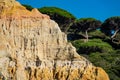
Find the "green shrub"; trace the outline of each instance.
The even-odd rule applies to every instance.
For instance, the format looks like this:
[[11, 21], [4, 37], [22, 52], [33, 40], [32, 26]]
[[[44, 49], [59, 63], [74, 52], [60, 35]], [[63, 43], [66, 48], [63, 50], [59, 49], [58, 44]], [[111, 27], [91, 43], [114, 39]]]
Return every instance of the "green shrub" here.
[[51, 15], [56, 14], [62, 15], [62, 16], [70, 18], [75, 18], [72, 14], [62, 9], [55, 7], [45, 7], [37, 9], [42, 13]]
[[26, 9], [31, 11], [33, 8], [32, 6], [24, 4], [22, 4], [25, 8], [26, 6]]
[[81, 55], [85, 57], [92, 62], [95, 66], [102, 67], [108, 74], [110, 78], [110, 80], [120, 80], [120, 50], [115, 50], [110, 46], [112, 45], [110, 45], [106, 42], [105, 42], [100, 39], [89, 39], [89, 40], [88, 42], [84, 42], [84, 40], [78, 40], [72, 41], [72, 44], [77, 48], [77, 52]]
[[99, 30], [94, 30], [96, 31], [92, 31], [87, 34], [91, 37], [90, 38], [94, 39], [95, 38], [103, 39], [107, 38], [107, 36]]
[[89, 54], [87, 58], [96, 66], [102, 67], [108, 74], [111, 80], [120, 80], [120, 54], [118, 53], [116, 52], [118, 51], [114, 51], [108, 54], [109, 53], [100, 54], [102, 53], [91, 53], [90, 56]]
[[114, 50], [112, 48], [108, 43], [102, 41], [101, 39], [91, 39], [87, 42], [82, 41], [84, 40], [76, 40], [71, 43], [76, 47], [78, 53], [83, 54], [89, 54], [95, 52], [105, 53], [106, 51], [108, 53]]

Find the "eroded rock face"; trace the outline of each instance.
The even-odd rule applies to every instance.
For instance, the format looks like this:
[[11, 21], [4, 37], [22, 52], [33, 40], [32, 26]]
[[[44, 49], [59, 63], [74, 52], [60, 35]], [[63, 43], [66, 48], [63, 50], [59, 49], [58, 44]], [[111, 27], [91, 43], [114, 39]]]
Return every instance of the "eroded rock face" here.
[[87, 60], [84, 57], [80, 56], [76, 53], [76, 49], [69, 43], [67, 41], [66, 34], [62, 33], [57, 24], [46, 15], [44, 15], [38, 12], [37, 9], [33, 9], [31, 12], [26, 10], [26, 9], [17, 2], [14, 0], [0, 0], [0, 79], [11, 80], [109, 80], [108, 76], [103, 69], [95, 67]]

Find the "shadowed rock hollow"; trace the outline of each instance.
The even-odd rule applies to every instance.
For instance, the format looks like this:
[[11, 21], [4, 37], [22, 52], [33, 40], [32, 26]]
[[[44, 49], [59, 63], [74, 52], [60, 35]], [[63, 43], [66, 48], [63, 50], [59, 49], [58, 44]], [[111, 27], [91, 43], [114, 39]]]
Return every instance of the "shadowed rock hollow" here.
[[27, 9], [14, 0], [0, 0], [0, 79], [5, 80], [109, 80], [108, 76], [105, 71], [101, 68], [98, 67], [94, 67], [90, 62], [83, 57], [77, 54], [75, 48], [71, 45], [72, 44], [67, 42], [66, 34], [63, 33], [59, 28], [58, 24], [52, 20], [50, 20], [49, 16], [39, 13], [38, 9], [33, 9], [30, 13]]

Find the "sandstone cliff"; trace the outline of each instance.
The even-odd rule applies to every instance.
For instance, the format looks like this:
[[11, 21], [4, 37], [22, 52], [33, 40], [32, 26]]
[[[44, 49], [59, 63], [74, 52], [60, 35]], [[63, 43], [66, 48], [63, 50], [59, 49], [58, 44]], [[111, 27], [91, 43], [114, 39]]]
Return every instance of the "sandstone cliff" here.
[[33, 9], [31, 12], [26, 10], [26, 9], [17, 2], [14, 0], [0, 0], [0, 80], [109, 80], [108, 76], [104, 70], [98, 67], [94, 67], [90, 62], [83, 57], [78, 55], [75, 48], [69, 43], [67, 41], [66, 34], [62, 33], [58, 26], [59, 25], [52, 20], [50, 20], [49, 16], [42, 14], [37, 11], [37, 9]]

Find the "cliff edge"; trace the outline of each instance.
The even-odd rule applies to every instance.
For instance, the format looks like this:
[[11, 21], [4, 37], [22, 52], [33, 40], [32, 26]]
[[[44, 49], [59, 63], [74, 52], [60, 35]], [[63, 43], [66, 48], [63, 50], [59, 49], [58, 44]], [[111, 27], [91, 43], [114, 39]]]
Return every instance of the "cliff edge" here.
[[0, 79], [3, 80], [109, 80], [109, 78], [105, 71], [101, 68], [93, 66], [91, 62], [76, 53], [76, 49], [69, 43], [67, 41], [66, 34], [63, 33], [59, 28], [58, 24], [49, 18], [49, 16], [42, 14], [36, 9], [34, 9], [31, 11], [25, 10], [27, 9], [14, 0], [0, 0]]

